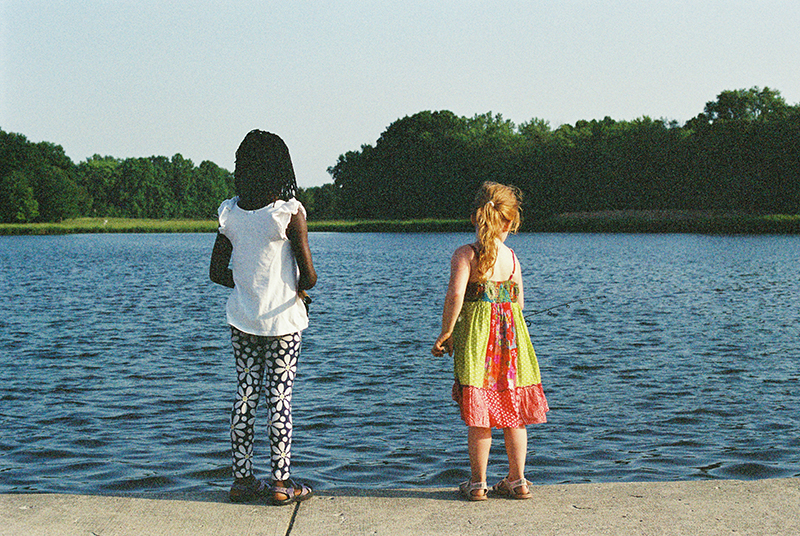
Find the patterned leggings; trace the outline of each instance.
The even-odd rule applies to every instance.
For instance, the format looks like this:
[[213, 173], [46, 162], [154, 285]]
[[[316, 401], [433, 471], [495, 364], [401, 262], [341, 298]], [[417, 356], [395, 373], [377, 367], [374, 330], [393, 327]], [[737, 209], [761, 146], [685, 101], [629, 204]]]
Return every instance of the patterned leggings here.
[[292, 423], [291, 404], [292, 390], [301, 343], [301, 333], [296, 333], [282, 336], [270, 337], [247, 334], [231, 326], [231, 337], [238, 377], [238, 389], [231, 416], [231, 437], [234, 478], [244, 478], [252, 475], [252, 465], [255, 416], [265, 376], [267, 381], [264, 391], [269, 397], [269, 436], [271, 452], [272, 479], [285, 480], [291, 476], [291, 455]]

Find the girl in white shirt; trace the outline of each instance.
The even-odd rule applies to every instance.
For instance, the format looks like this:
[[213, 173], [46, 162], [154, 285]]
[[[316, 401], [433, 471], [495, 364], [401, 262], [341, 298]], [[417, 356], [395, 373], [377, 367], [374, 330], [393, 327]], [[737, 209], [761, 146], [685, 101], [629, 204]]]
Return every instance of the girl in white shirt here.
[[[292, 429], [291, 396], [300, 349], [301, 333], [308, 325], [305, 291], [315, 285], [317, 278], [309, 248], [305, 208], [295, 197], [297, 186], [288, 148], [279, 136], [255, 129], [247, 134], [237, 150], [234, 175], [237, 197], [224, 201], [219, 208], [219, 230], [211, 257], [210, 275], [211, 281], [233, 289], [227, 303], [226, 311], [237, 369], [238, 389], [231, 416], [231, 435], [234, 481], [229, 494], [231, 501], [244, 502], [265, 498], [276, 504], [287, 504], [311, 498], [311, 487], [291, 480], [291, 449]], [[264, 380], [270, 410], [269, 433], [271, 452], [271, 480], [255, 479], [252, 467], [255, 415]]]

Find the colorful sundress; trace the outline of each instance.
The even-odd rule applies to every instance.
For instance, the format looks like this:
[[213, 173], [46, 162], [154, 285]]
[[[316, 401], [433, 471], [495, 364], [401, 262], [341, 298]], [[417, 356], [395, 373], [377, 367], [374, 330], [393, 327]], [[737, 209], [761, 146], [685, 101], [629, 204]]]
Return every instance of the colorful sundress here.
[[462, 418], [468, 426], [491, 428], [515, 428], [530, 424], [546, 422], [546, 413], [549, 408], [543, 391], [538, 363], [522, 312], [517, 302], [519, 290], [516, 284], [510, 279], [505, 281], [470, 282], [467, 286], [464, 303], [453, 332], [454, 350], [454, 374], [453, 399], [459, 404]]

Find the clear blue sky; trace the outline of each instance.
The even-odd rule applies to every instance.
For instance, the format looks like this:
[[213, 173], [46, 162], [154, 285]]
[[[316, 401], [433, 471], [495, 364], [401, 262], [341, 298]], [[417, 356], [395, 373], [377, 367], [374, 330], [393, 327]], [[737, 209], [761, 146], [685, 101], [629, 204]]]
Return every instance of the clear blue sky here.
[[399, 118], [425, 110], [448, 110], [467, 117], [491, 111], [518, 124], [539, 117], [554, 127], [582, 119], [633, 119], [646, 115], [685, 123], [723, 90], [766, 86], [778, 90], [791, 105], [800, 102], [800, 1], [706, 1], [445, 1], [359, 2], [253, 1], [3, 0], [0, 7], [0, 129], [26, 135], [29, 140], [58, 143], [76, 163], [96, 153], [121, 158], [181, 153], [196, 164], [208, 159], [232, 171], [235, 149], [248, 130], [259, 128], [279, 133], [289, 145], [300, 186], [309, 187], [331, 181], [326, 171], [342, 153], [374, 143], [387, 126]]

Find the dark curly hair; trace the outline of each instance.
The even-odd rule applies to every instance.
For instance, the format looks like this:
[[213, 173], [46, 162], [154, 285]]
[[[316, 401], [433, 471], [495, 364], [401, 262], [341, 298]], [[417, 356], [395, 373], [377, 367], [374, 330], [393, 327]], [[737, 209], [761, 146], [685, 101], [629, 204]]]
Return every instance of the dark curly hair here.
[[257, 200], [264, 201], [277, 197], [284, 200], [288, 200], [295, 196], [297, 192], [296, 180], [288, 148], [283, 140], [277, 135], [269, 132], [258, 130], [252, 130], [245, 137], [236, 151], [236, 157], [234, 175], [234, 184], [237, 195], [241, 198], [251, 201]]

